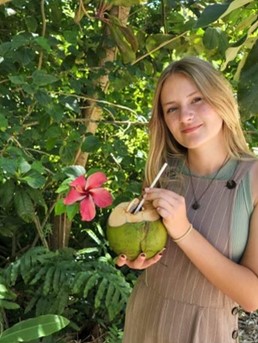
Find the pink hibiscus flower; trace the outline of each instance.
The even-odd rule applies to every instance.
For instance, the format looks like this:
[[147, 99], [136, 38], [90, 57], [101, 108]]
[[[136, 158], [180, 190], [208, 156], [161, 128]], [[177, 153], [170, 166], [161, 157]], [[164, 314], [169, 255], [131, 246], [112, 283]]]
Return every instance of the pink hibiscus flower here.
[[106, 175], [101, 172], [97, 172], [86, 178], [83, 174], [70, 183], [71, 188], [67, 196], [65, 197], [64, 202], [65, 205], [70, 205], [76, 202], [80, 202], [80, 211], [81, 217], [83, 221], [90, 221], [94, 218], [96, 214], [96, 210], [95, 205], [101, 208], [104, 208], [112, 204], [112, 197], [110, 193], [105, 189], [101, 187], [103, 183], [107, 181]]

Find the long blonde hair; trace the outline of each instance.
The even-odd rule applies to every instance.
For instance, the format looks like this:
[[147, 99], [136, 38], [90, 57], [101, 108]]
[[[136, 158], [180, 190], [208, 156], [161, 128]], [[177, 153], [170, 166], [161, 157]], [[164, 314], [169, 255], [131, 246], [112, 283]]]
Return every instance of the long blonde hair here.
[[149, 141], [149, 152], [145, 172], [145, 181], [148, 186], [152, 181], [164, 162], [168, 160], [169, 156], [177, 156], [183, 159], [187, 153], [187, 149], [178, 143], [168, 129], [165, 123], [160, 97], [164, 82], [171, 74], [180, 73], [193, 80], [205, 99], [217, 112], [224, 122], [223, 127], [224, 136], [228, 151], [229, 156], [239, 158], [244, 155], [253, 156], [253, 155], [247, 144], [241, 125], [240, 116], [237, 103], [231, 86], [224, 76], [209, 63], [196, 57], [185, 57], [182, 59], [171, 63], [162, 73], [158, 81], [153, 101], [152, 116], [149, 125], [150, 138]]

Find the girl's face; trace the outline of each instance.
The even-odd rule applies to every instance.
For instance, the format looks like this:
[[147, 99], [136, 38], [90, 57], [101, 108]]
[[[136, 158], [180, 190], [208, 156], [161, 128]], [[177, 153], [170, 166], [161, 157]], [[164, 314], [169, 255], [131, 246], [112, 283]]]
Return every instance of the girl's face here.
[[221, 144], [224, 140], [222, 132], [223, 121], [212, 106], [207, 103], [202, 94], [198, 89], [194, 82], [183, 74], [177, 73], [168, 77], [164, 83], [161, 92], [161, 103], [166, 124], [172, 134], [179, 144], [189, 149], [195, 149], [207, 144], [210, 143], [214, 145]]

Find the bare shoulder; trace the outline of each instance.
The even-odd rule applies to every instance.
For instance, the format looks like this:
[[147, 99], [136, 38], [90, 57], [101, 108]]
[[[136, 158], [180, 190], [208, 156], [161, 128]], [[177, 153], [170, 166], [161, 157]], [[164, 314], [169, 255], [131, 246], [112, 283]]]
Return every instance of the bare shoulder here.
[[258, 158], [254, 163], [252, 167], [250, 173], [251, 171], [251, 188], [254, 201], [254, 205], [258, 207]]

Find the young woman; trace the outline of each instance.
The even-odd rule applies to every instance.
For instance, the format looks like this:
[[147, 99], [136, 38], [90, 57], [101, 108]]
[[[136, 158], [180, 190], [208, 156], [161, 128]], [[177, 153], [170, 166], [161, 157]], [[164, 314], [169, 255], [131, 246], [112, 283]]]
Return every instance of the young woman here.
[[127, 306], [123, 343], [230, 343], [238, 341], [238, 306], [249, 312], [254, 311], [258, 308], [258, 162], [249, 149], [244, 137], [241, 127], [238, 109], [231, 87], [221, 74], [207, 62], [193, 57], [186, 57], [171, 64], [162, 74], [157, 85], [150, 124], [150, 145], [149, 156], [146, 167], [146, 185], [150, 184], [165, 161], [172, 167], [180, 166], [181, 181], [184, 191], [180, 194], [173, 187], [173, 182], [151, 189], [146, 187], [144, 196], [147, 201], [151, 201], [162, 218], [169, 236], [166, 249], [150, 259], [146, 259], [143, 253], [135, 261], [130, 261], [122, 254], [116, 263], [120, 266], [127, 264], [130, 268], [144, 269], [132, 293]]

